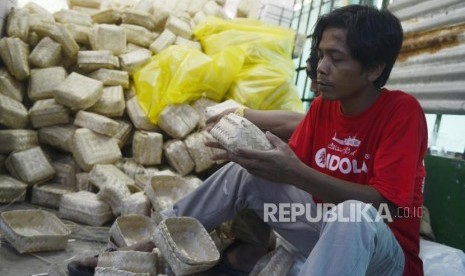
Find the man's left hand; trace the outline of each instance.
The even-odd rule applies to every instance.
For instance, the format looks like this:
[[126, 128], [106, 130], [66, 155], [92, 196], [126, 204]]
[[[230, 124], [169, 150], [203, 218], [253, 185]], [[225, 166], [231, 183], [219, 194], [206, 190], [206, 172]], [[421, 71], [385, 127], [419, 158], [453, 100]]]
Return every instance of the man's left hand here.
[[227, 159], [240, 165], [252, 174], [256, 175], [274, 182], [291, 183], [296, 177], [296, 172], [301, 162], [288, 145], [275, 135], [267, 131], [266, 136], [275, 149], [265, 151], [243, 148], [236, 149], [234, 152], [227, 152]]

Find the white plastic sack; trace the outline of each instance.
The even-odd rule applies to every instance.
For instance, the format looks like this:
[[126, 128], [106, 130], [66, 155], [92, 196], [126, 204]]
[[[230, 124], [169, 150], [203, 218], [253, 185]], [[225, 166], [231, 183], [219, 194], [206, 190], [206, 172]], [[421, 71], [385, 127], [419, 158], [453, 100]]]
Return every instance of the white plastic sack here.
[[424, 274], [425, 276], [448, 275], [465, 275], [465, 253], [461, 250], [441, 244], [421, 239], [420, 242], [420, 257], [423, 261]]

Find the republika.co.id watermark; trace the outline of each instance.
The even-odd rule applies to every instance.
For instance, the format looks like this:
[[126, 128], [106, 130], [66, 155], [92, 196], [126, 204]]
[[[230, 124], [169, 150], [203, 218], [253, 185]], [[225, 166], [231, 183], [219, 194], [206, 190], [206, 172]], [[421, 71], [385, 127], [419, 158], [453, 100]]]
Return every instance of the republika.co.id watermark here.
[[330, 203], [303, 204], [299, 203], [278, 203], [280, 204], [268, 203], [264, 203], [264, 222], [295, 222], [303, 219], [312, 222], [336, 222], [334, 221], [343, 222], [382, 221], [391, 222], [396, 218], [410, 218], [414, 217], [421, 218], [423, 213], [422, 207], [398, 207], [394, 212], [390, 210], [388, 204], [384, 203], [380, 204], [376, 209], [373, 205], [355, 201], [347, 204], [337, 205]]

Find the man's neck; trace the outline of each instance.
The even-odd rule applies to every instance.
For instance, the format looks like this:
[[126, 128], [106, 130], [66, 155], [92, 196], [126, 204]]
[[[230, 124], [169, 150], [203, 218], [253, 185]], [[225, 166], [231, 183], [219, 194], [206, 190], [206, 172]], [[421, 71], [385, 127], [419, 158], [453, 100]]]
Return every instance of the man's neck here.
[[374, 87], [370, 87], [358, 94], [354, 97], [349, 98], [340, 100], [341, 110], [344, 115], [350, 116], [354, 116], [358, 115], [362, 113], [372, 106], [376, 101], [381, 93], [381, 89]]

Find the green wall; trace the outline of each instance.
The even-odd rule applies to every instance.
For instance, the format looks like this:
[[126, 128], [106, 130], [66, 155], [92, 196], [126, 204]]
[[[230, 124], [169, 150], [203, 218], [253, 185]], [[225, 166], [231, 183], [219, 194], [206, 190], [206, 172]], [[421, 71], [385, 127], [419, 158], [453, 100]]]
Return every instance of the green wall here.
[[424, 205], [429, 209], [431, 217], [431, 224], [436, 237], [436, 241], [465, 251], [465, 161], [442, 157], [434, 156], [427, 156], [425, 159], [427, 174], [424, 193], [425, 199]]

